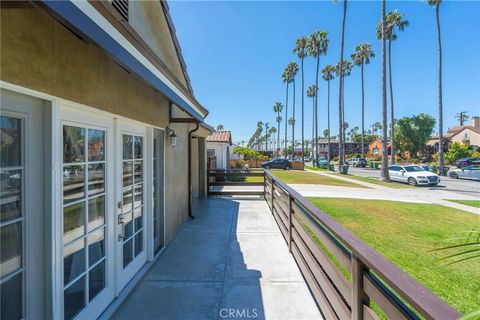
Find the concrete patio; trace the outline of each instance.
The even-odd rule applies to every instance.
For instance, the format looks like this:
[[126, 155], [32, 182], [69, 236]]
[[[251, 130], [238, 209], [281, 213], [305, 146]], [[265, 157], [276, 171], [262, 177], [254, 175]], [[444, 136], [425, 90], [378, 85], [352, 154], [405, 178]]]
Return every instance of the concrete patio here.
[[323, 319], [299, 270], [264, 200], [254, 199], [241, 200], [224, 198], [212, 198], [199, 201], [194, 208], [195, 219], [187, 222], [170, 246], [166, 249], [126, 300], [114, 314], [112, 319], [230, 319]]

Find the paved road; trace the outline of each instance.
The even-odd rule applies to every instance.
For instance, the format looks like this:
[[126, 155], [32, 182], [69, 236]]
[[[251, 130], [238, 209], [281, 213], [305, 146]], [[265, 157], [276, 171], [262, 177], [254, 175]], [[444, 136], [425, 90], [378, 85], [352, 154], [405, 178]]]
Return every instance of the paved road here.
[[[446, 177], [441, 177], [441, 181], [438, 186], [424, 187], [419, 187], [424, 189], [437, 190], [435, 189], [454, 192], [476, 197], [480, 199], [480, 181], [469, 180], [459, 179], [453, 179]], [[359, 176], [378, 178], [380, 177], [380, 170], [376, 170], [367, 168], [359, 168], [349, 167], [349, 173]]]

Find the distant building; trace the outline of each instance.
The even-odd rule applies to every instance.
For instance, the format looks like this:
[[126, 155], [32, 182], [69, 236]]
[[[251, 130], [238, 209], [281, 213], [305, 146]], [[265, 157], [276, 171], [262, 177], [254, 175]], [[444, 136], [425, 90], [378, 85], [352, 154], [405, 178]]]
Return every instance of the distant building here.
[[[448, 148], [448, 144], [455, 142], [461, 143], [465, 143], [472, 146], [480, 147], [480, 119], [478, 116], [474, 116], [470, 125], [456, 126], [448, 129], [447, 133], [443, 136], [446, 149]], [[434, 136], [427, 142], [427, 146], [431, 148], [433, 153], [437, 152], [438, 148], [438, 136]]]
[[216, 169], [227, 169], [229, 164], [230, 156], [230, 151], [232, 144], [231, 131], [215, 131], [209, 135], [206, 139], [207, 156], [216, 156]]
[[[361, 142], [345, 142], [345, 154], [347, 155], [357, 153], [361, 154]], [[319, 157], [328, 156], [328, 140], [325, 138], [321, 138], [318, 140], [319, 148]], [[332, 158], [339, 155], [339, 148], [338, 140], [332, 139], [330, 140], [331, 156]], [[365, 142], [364, 147], [365, 153], [367, 153], [369, 147], [367, 142]], [[295, 152], [298, 151], [296, 147]]]

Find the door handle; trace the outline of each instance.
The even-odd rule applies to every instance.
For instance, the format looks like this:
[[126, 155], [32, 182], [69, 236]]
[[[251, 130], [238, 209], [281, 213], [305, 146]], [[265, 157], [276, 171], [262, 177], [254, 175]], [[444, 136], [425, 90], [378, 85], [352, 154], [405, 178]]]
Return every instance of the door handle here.
[[125, 220], [123, 216], [119, 215], [118, 218], [118, 224], [122, 225], [121, 226], [121, 233], [119, 233], [118, 237], [118, 241], [122, 241], [125, 237], [125, 225], [124, 220]]

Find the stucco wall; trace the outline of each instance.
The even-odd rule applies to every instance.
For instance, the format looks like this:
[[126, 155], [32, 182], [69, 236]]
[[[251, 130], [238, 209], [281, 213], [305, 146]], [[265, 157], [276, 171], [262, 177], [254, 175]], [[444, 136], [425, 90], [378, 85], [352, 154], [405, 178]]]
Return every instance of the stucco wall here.
[[187, 155], [188, 149], [188, 131], [189, 126], [185, 124], [173, 124], [169, 127], [174, 130], [177, 135], [177, 144], [173, 149], [169, 144], [167, 139], [165, 147], [165, 158], [166, 162], [165, 175], [165, 206], [166, 210], [165, 223], [165, 240], [167, 245], [171, 242], [182, 225], [188, 219], [188, 159]]
[[199, 139], [196, 138], [192, 139], [191, 158], [191, 166], [192, 180], [191, 178], [192, 186], [192, 193], [194, 197], [198, 197], [199, 193], [199, 147], [198, 140]]
[[12, 9], [2, 8], [1, 12], [0, 59], [1, 80], [50, 94], [110, 112], [147, 123], [163, 127], [168, 126], [168, 102], [160, 93], [155, 91], [136, 76], [128, 72], [109, 57], [95, 45], [80, 39], [40, 8], [18, 8]]
[[469, 140], [471, 146], [480, 146], [480, 134], [468, 128], [463, 130], [459, 133], [457, 135], [453, 136], [451, 141], [454, 142], [463, 143], [465, 139], [466, 140]]
[[[186, 80], [179, 62], [173, 40], [169, 31], [168, 24], [161, 5], [160, 1], [129, 1], [129, 23], [149, 46], [160, 58], [168, 67], [177, 78], [186, 86]], [[156, 23], [151, 23], [153, 21]]]
[[215, 154], [217, 161], [217, 169], [227, 169], [227, 161], [226, 150], [227, 144], [225, 143], [211, 142], [207, 142], [207, 149], [213, 149], [215, 150]]

